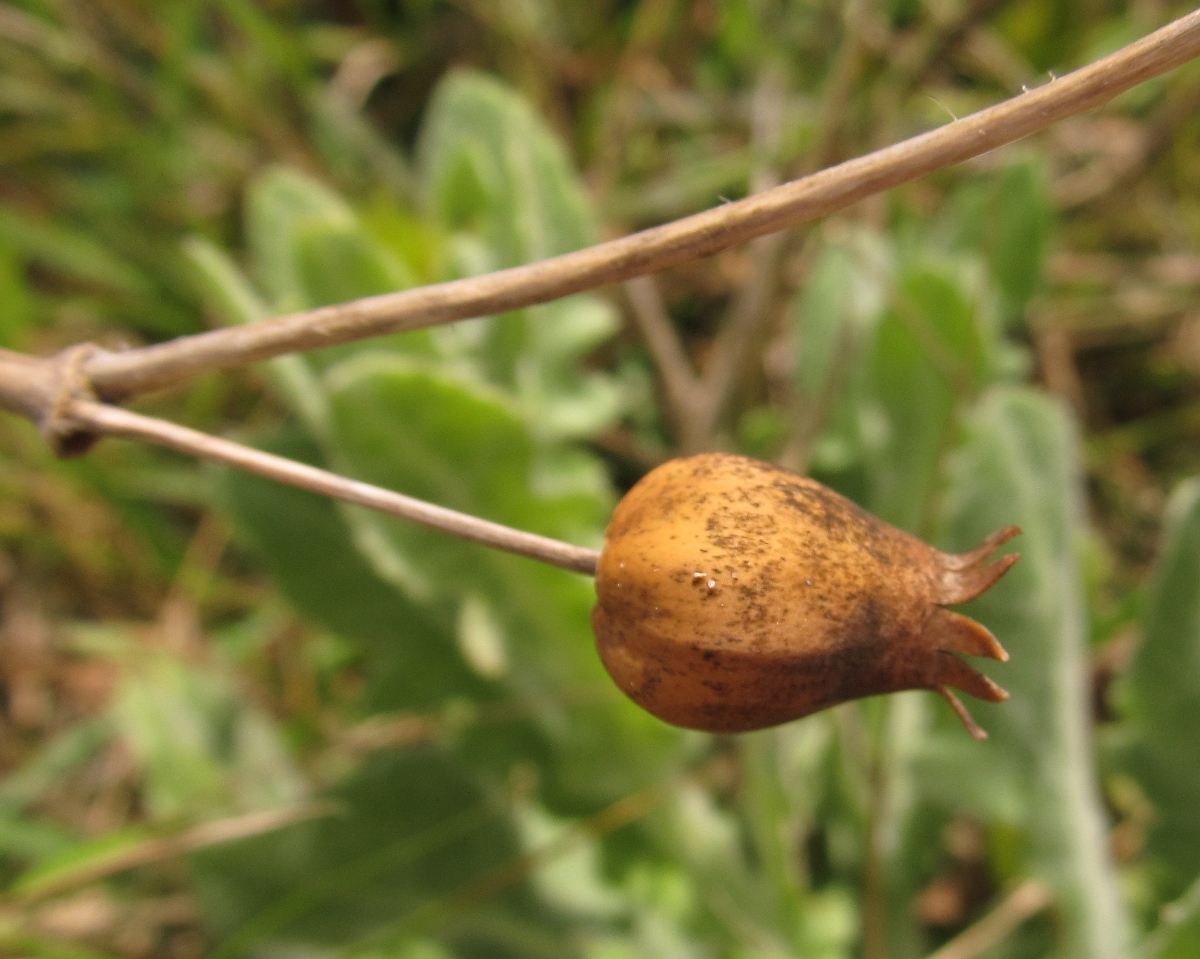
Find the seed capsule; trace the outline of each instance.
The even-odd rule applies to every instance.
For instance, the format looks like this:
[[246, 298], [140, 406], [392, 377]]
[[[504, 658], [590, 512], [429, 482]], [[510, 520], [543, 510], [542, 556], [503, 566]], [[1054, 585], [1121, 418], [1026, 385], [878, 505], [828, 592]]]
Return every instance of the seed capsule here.
[[741, 732], [773, 726], [855, 698], [912, 689], [929, 689], [944, 696], [974, 737], [986, 738], [949, 686], [993, 703], [1009, 695], [955, 654], [1007, 659], [1007, 654], [984, 625], [942, 607], [971, 600], [991, 587], [1019, 557], [1013, 554], [988, 562], [995, 550], [1021, 531], [1016, 526], [1000, 530], [967, 555], [945, 554], [877, 518], [821, 484], [760, 461], [728, 454], [706, 454], [668, 462], [641, 479], [619, 504], [608, 529], [596, 579], [599, 601], [592, 614], [599, 654], [618, 687], [650, 712], [674, 725], [715, 732]]

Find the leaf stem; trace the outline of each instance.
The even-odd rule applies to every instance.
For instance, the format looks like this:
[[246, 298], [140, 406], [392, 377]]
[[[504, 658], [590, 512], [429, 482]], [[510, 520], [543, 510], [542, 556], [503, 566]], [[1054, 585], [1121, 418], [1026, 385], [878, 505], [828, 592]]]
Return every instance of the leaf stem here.
[[1021, 884], [1008, 895], [988, 914], [930, 955], [927, 959], [972, 959], [997, 945], [1027, 920], [1052, 904], [1053, 898], [1049, 889], [1041, 881], [1031, 879]]
[[1022, 138], [1107, 101], [1134, 86], [1200, 55], [1200, 11], [1196, 11], [1085, 67], [994, 106], [899, 143], [749, 197], [648, 230], [551, 259], [485, 275], [396, 292], [185, 337], [157, 345], [120, 352], [97, 351], [84, 362], [84, 371], [98, 397], [110, 400], [164, 387], [206, 372], [365, 338], [506, 312], [659, 271], [846, 208], [853, 203]]
[[364, 483], [162, 420], [93, 401], [75, 399], [67, 411], [72, 421], [81, 427], [99, 434], [145, 441], [189, 455], [231, 466], [263, 477], [425, 525], [460, 538], [536, 560], [574, 572], [595, 576], [599, 552], [512, 528]]

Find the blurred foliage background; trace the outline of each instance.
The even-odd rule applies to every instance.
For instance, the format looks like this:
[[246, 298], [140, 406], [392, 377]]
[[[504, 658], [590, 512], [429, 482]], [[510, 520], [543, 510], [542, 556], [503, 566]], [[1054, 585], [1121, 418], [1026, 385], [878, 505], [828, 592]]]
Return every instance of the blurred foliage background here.
[[[28, 423], [0, 421], [0, 954], [70, 959], [579, 957], [585, 959], [768, 957], [1160, 959], [1200, 956], [1200, 215], [1200, 67], [1188, 66], [1046, 133], [806, 227], [646, 280], [516, 313], [274, 361], [141, 401], [139, 408], [525, 529], [596, 546], [617, 495], [663, 458], [707, 448], [735, 449], [811, 473], [887, 519], [947, 548], [966, 548], [1002, 524], [1021, 523], [1021, 564], [972, 608], [1014, 655], [990, 671], [1014, 698], [972, 708], [993, 739], [971, 742], [942, 701], [921, 693], [855, 703], [765, 733], [721, 738], [667, 728], [619, 697], [592, 651], [590, 581], [264, 482], [112, 440], [81, 461], [55, 462]], [[43, 354], [84, 339], [116, 347], [536, 260], [721, 203], [943, 123], [1089, 61], [1187, 11], [1159, 0], [218, 0], [27, 0], [0, 4], [0, 346]]]

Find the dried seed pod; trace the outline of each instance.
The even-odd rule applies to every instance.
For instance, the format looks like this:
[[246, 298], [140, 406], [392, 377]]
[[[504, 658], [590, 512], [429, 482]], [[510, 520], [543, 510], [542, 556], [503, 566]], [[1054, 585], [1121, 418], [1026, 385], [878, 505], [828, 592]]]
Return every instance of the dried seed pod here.
[[668, 462], [643, 478], [619, 504], [608, 529], [596, 581], [599, 600], [592, 617], [600, 656], [617, 685], [651, 713], [675, 725], [716, 732], [738, 732], [773, 726], [854, 698], [911, 689], [932, 689], [946, 698], [974, 737], [986, 738], [948, 686], [995, 703], [1008, 694], [955, 654], [1008, 658], [986, 627], [943, 606], [968, 601], [990, 588], [1018, 558], [1014, 553], [989, 563], [992, 552], [1021, 531], [1014, 526], [1001, 530], [970, 554], [947, 555], [873, 516], [821, 484], [760, 461], [728, 454], [706, 454]]

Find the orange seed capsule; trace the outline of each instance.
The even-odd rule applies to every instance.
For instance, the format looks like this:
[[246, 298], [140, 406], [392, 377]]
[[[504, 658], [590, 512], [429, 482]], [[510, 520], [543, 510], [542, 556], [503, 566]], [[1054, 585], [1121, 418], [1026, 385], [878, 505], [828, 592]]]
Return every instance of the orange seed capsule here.
[[748, 457], [717, 453], [670, 461], [649, 473], [620, 501], [609, 527], [596, 578], [598, 601], [592, 616], [600, 658], [619, 688], [651, 713], [674, 725], [715, 732], [742, 732], [776, 725], [852, 699], [908, 689], [929, 689], [943, 695], [975, 738], [987, 738], [948, 686], [994, 703], [1008, 694], [955, 654], [1008, 659], [1004, 650], [985, 626], [942, 607], [971, 600], [992, 586], [1018, 558], [1014, 553], [989, 563], [992, 552], [1021, 531], [1013, 526], [997, 532], [970, 554], [947, 555], [875, 517], [821, 484]]

